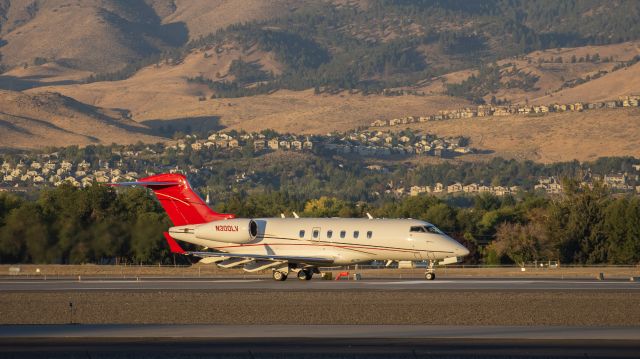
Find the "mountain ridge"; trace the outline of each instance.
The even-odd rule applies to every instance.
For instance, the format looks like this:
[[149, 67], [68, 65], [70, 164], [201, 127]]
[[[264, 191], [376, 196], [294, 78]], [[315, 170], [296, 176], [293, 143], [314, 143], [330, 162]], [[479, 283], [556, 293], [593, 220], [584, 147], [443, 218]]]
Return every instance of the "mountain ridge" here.
[[[108, 113], [108, 118], [120, 119], [119, 108], [131, 116], [124, 120], [148, 124], [196, 122], [209, 129], [225, 128], [252, 130], [271, 128], [284, 132], [321, 133], [350, 130], [383, 118], [428, 115], [483, 103], [510, 104], [603, 101], [640, 92], [640, 24], [633, 21], [640, 12], [640, 3], [628, 0], [575, 2], [570, 0], [546, 1], [497, 0], [461, 1], [420, 0], [410, 2], [398, 0], [276, 0], [269, 2], [249, 0], [239, 7], [235, 1], [135, 0], [124, 2], [113, 0], [0, 0], [0, 87], [65, 105], [48, 93], [55, 92], [94, 107], [75, 116], [93, 123], [95, 111]], [[27, 120], [13, 115], [3, 128], [17, 136]], [[139, 134], [139, 124], [129, 122], [119, 128], [125, 142]], [[86, 138], [70, 129], [79, 145], [107, 140], [90, 134]], [[41, 132], [41, 143], [46, 143], [46, 124], [31, 121]], [[148, 141], [164, 139], [151, 136]], [[585, 116], [602, 116], [594, 112]]]
[[43, 93], [35, 95], [31, 95], [19, 92], [0, 90], [0, 126], [2, 130], [2, 147], [7, 148], [30, 149], [43, 148], [49, 146], [61, 147], [73, 144], [79, 145], [121, 143], [135, 143], [139, 141], [154, 143], [163, 141], [166, 139], [150, 135], [150, 131], [147, 127], [125, 118], [121, 112], [93, 107], [56, 93]]

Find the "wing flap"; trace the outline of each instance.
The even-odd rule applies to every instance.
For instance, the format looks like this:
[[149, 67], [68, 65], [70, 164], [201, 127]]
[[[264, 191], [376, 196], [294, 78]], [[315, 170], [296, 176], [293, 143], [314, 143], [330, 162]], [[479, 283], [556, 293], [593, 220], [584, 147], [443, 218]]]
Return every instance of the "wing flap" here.
[[258, 260], [285, 261], [296, 263], [332, 264], [334, 262], [334, 258], [328, 257], [316, 257], [298, 256], [276, 255], [246, 254], [222, 252], [185, 252], [184, 254], [192, 255], [203, 258], [216, 257], [226, 257], [230, 259], [239, 258]]
[[303, 263], [308, 264], [324, 265], [333, 264], [335, 258], [329, 257], [295, 256], [281, 255], [246, 254], [222, 252], [194, 251], [186, 251], [172, 238], [168, 232], [163, 233], [172, 253], [187, 255], [190, 255], [206, 259], [206, 262], [213, 263], [229, 261], [229, 263], [236, 262], [248, 263], [254, 260], [259, 260], [277, 262]]
[[246, 264], [243, 268], [243, 270], [250, 273], [259, 271], [279, 266], [285, 262], [283, 261], [260, 260], [256, 260]]

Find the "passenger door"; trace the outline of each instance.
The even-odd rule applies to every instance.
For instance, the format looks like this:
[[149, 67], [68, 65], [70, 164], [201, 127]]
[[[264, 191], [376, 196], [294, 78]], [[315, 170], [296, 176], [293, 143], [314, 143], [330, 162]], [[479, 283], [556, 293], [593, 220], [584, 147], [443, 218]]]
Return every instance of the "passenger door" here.
[[411, 248], [415, 251], [413, 254], [414, 258], [412, 260], [419, 261], [423, 259], [421, 254], [422, 253], [418, 251], [421, 249], [420, 241], [424, 238], [421, 238], [420, 233], [413, 232], [409, 232], [408, 238], [408, 242], [410, 243]]

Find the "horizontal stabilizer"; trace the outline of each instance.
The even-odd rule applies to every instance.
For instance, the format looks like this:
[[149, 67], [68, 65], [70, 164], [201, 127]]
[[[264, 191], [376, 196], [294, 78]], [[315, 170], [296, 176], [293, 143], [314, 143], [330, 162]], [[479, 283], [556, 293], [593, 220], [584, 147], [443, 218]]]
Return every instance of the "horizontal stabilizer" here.
[[180, 185], [180, 182], [174, 181], [136, 181], [134, 182], [127, 182], [109, 183], [106, 185], [113, 186], [139, 186], [152, 187], [173, 186]]

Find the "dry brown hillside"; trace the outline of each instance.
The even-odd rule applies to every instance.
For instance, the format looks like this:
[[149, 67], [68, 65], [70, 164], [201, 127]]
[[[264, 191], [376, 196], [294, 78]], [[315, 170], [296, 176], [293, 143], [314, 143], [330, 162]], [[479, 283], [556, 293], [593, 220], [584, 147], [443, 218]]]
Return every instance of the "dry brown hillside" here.
[[42, 58], [72, 67], [99, 72], [112, 71], [119, 69], [131, 61], [135, 61], [170, 44], [174, 45], [186, 41], [187, 29], [181, 24], [162, 25], [159, 18], [152, 8], [142, 2], [128, 1], [119, 2], [107, 0], [49, 0], [43, 1], [21, 0], [10, 0], [6, 9], [5, 21], [1, 29], [0, 36], [6, 44], [0, 48], [3, 63], [12, 66], [33, 65], [36, 58]]
[[[640, 92], [640, 73], [637, 66], [624, 70], [612, 71], [616, 65], [630, 60], [640, 54], [640, 42], [634, 41], [610, 45], [552, 49], [543, 51], [536, 51], [520, 57], [500, 60], [497, 64], [505, 67], [502, 71], [501, 82], [505, 83], [515, 77], [508, 74], [514, 70], [539, 77], [533, 89], [526, 90], [515, 88], [504, 88], [495, 93], [484, 96], [488, 102], [493, 95], [500, 99], [505, 99], [515, 103], [522, 103], [526, 102], [547, 104], [555, 102], [598, 101], [609, 99], [615, 99], [619, 96]], [[478, 71], [463, 70], [444, 75], [421, 84], [419, 89], [428, 93], [445, 93], [447, 84], [461, 83], [472, 75], [477, 75]], [[609, 72], [598, 79], [570, 88], [563, 88], [564, 83], [589, 76], [593, 76], [601, 71]], [[613, 61], [579, 61], [580, 58], [592, 57], [597, 54], [601, 59], [609, 58]], [[562, 63], [557, 62], [557, 58], [562, 58]], [[576, 62], [571, 62], [575, 56]]]
[[[615, 99], [619, 96], [629, 94], [639, 90], [640, 72], [622, 70], [612, 71], [617, 64], [628, 61], [640, 54], [640, 42], [635, 41], [611, 45], [556, 49], [543, 51], [537, 51], [517, 60], [502, 60], [499, 64], [512, 63], [525, 72], [530, 72], [540, 77], [536, 85], [538, 90], [529, 92], [508, 90], [502, 90], [496, 96], [500, 98], [508, 98], [515, 102], [523, 102], [527, 100], [534, 103], [542, 103], [586, 101], [599, 101], [609, 99]], [[587, 82], [572, 88], [561, 88], [564, 82], [595, 75], [601, 71], [608, 71], [601, 78]], [[579, 62], [580, 58], [597, 55], [602, 59], [611, 58], [612, 62]], [[538, 62], [542, 60], [548, 60], [559, 57], [563, 59], [562, 63]], [[573, 64], [572, 59], [575, 57], [578, 61]], [[576, 94], [572, 97], [564, 94]]]
[[[490, 151], [492, 155], [508, 158], [527, 159], [545, 163], [574, 160], [587, 161], [606, 156], [631, 156], [640, 157], [640, 109], [615, 109], [552, 114], [541, 117], [514, 116], [506, 117], [493, 117], [438, 121], [412, 125], [408, 127], [444, 136], [469, 136], [473, 146], [486, 151]], [[464, 160], [483, 159], [485, 155], [459, 157]]]
[[2, 136], [0, 147], [9, 148], [40, 148], [48, 146], [66, 146], [74, 144], [78, 145], [119, 143], [154, 142], [160, 142], [164, 139], [146, 134], [147, 128], [133, 121], [123, 118], [115, 111], [109, 111], [80, 103], [70, 98], [53, 93], [45, 93], [37, 95], [30, 95], [18, 92], [0, 90], [0, 132]]
[[39, 66], [17, 67], [6, 72], [0, 75], [0, 89], [8, 89], [20, 91], [35, 87], [50, 85], [58, 85], [65, 84], [82, 83], [87, 77], [91, 75], [90, 71], [69, 68], [53, 62], [49, 62]]
[[79, 69], [102, 73], [116, 71], [133, 62], [172, 46], [180, 46], [190, 39], [197, 38], [233, 24], [282, 16], [295, 11], [309, 0], [140, 0], [124, 1], [102, 0], [0, 0], [0, 49], [2, 63], [11, 67], [20, 66], [36, 66], [44, 60], [57, 63], [68, 69]]
[[621, 96], [633, 94], [640, 94], [640, 62], [630, 67], [618, 70], [598, 79], [590, 81], [576, 87], [567, 89], [545, 96], [533, 99], [530, 103], [542, 104], [557, 103], [590, 102], [602, 101], [616, 99]]
[[[151, 0], [160, 11], [163, 23], [169, 23], [184, 22], [189, 30], [189, 36], [192, 40], [233, 24], [267, 19], [285, 15], [296, 10], [301, 6], [312, 1], [306, 0], [209, 0], [204, 1], [188, 0], [175, 0], [171, 1], [161, 0]], [[173, 6], [166, 6], [169, 1]], [[170, 13], [168, 9], [173, 9]]]
[[139, 122], [158, 120], [175, 120], [191, 118], [216, 117], [220, 120], [210, 124], [212, 129], [219, 125], [255, 130], [271, 128], [283, 131], [293, 131], [323, 133], [335, 130], [345, 130], [368, 124], [376, 119], [413, 114], [426, 114], [467, 105], [467, 101], [440, 95], [391, 97], [343, 93], [336, 95], [314, 95], [312, 90], [302, 91], [280, 91], [271, 94], [238, 98], [211, 99], [213, 92], [205, 85], [190, 82], [186, 79], [198, 76], [216, 80], [230, 80], [228, 72], [232, 60], [241, 58], [245, 61], [259, 64], [263, 70], [279, 74], [281, 66], [272, 54], [258, 51], [254, 47], [244, 51], [237, 45], [227, 43], [219, 54], [213, 50], [193, 52], [177, 65], [163, 64], [148, 66], [127, 80], [95, 83], [50, 86], [32, 89], [26, 92], [37, 93], [45, 91], [58, 92], [82, 102], [103, 108], [121, 108], [131, 111], [132, 118]]

